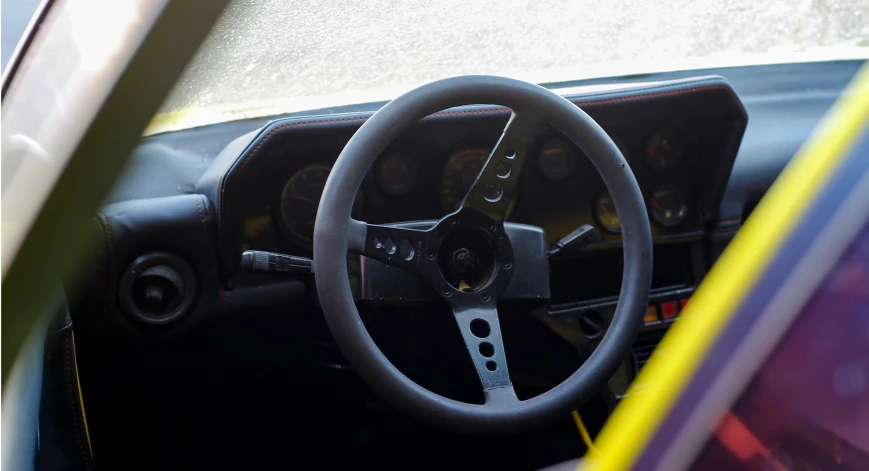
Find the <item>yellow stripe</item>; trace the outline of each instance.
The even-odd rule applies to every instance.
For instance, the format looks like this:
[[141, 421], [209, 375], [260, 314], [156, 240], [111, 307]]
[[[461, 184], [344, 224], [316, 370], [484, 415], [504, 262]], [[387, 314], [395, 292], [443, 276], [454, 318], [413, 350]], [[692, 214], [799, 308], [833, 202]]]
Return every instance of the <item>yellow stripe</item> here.
[[[89, 448], [90, 456], [93, 457], [93, 454], [86, 417], [79, 377], [78, 369], [77, 365], [77, 361], [74, 362], [75, 370], [77, 390], [78, 390], [79, 403], [81, 407], [81, 411], [87, 443]], [[72, 332], [72, 348], [73, 358], [75, 358], [75, 343], [74, 332]]]
[[869, 117], [869, 67], [864, 66], [809, 139], [785, 169], [696, 291], [679, 321], [674, 324], [634, 383], [650, 386], [642, 392], [631, 393], [617, 408], [599, 435], [596, 443], [600, 454], [589, 455], [581, 468], [614, 471], [630, 469], [699, 366], [708, 349], [754, 285], [756, 281], [856, 142]]
[[589, 433], [577, 410], [573, 410], [571, 414], [575, 424], [580, 434], [582, 440], [585, 445], [588, 452], [595, 453], [599, 453], [594, 445]]

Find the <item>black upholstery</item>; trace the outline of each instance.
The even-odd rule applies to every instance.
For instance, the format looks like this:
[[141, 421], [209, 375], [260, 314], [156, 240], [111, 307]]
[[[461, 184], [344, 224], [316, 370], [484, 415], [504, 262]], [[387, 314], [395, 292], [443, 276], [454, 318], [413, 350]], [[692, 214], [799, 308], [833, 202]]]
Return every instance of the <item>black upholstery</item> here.
[[39, 420], [38, 453], [35, 464], [35, 470], [91, 470], [95, 469], [79, 381], [72, 324], [68, 311], [65, 308], [51, 319], [45, 345], [42, 397]]

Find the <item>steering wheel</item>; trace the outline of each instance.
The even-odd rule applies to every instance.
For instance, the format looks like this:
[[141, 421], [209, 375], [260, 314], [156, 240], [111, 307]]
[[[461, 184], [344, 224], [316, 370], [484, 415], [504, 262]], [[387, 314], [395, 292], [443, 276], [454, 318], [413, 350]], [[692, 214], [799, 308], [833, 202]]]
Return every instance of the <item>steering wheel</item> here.
[[[652, 274], [652, 242], [647, 213], [637, 181], [616, 145], [595, 121], [570, 101], [542, 87], [517, 80], [492, 76], [462, 76], [429, 83], [398, 97], [377, 111], [349, 140], [332, 169], [322, 195], [315, 224], [313, 265], [319, 298], [326, 319], [337, 344], [354, 369], [379, 394], [408, 415], [435, 426], [455, 432], [490, 435], [514, 433], [535, 428], [565, 416], [595, 393], [613, 375], [633, 343], [648, 301]], [[582, 366], [558, 386], [534, 398], [520, 401], [515, 394], [508, 371], [496, 305], [498, 299], [511, 299], [510, 291], [515, 284], [539, 297], [549, 297], [549, 277], [543, 229], [503, 222], [514, 198], [528, 148], [546, 123], [559, 130], [585, 153], [597, 169], [612, 197], [622, 228], [624, 267], [620, 295], [614, 317], [601, 343]], [[351, 219], [351, 206], [367, 172], [387, 145], [418, 120], [441, 110], [468, 104], [497, 104], [513, 110], [501, 137], [460, 207], [426, 229], [405, 225], [375, 225]], [[481, 382], [486, 404], [472, 404], [446, 398], [421, 387], [398, 370], [377, 347], [359, 316], [348, 281], [348, 251], [422, 275], [450, 306]]]

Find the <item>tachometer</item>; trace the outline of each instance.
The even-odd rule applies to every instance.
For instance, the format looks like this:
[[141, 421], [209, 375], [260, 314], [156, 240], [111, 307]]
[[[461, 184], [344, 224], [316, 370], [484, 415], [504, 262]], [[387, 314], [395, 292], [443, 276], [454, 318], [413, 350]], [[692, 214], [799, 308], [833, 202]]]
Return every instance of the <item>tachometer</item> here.
[[[297, 172], [289, 179], [282, 190], [280, 202], [280, 226], [288, 235], [303, 243], [310, 243], [313, 237], [315, 220], [320, 198], [326, 181], [330, 172], [330, 167], [322, 165], [311, 165]], [[360, 217], [363, 203], [363, 197], [360, 189], [354, 202], [352, 213], [355, 217]]]
[[456, 152], [450, 156], [446, 164], [443, 176], [443, 183], [441, 195], [441, 202], [445, 211], [450, 212], [456, 210], [470, 189], [486, 162], [490, 153], [481, 149], [464, 149]]
[[419, 172], [419, 168], [417, 162], [405, 154], [397, 153], [391, 153], [379, 159], [375, 169], [375, 180], [379, 189], [387, 195], [395, 197], [399, 197], [407, 195], [413, 188], [416, 183]]

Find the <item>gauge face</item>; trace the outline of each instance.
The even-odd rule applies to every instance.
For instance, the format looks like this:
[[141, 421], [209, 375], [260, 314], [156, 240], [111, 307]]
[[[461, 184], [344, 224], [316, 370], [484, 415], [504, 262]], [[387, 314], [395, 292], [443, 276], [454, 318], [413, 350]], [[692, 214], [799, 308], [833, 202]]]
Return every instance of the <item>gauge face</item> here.
[[684, 221], [688, 213], [688, 209], [682, 194], [678, 189], [670, 185], [665, 185], [654, 190], [650, 204], [650, 212], [653, 220], [658, 224], [665, 227], [672, 227], [677, 225]]
[[441, 195], [441, 202], [445, 211], [451, 212], [457, 209], [478, 176], [489, 156], [489, 152], [481, 149], [464, 149], [456, 152], [449, 157], [443, 175], [443, 183]]
[[412, 190], [416, 183], [419, 173], [419, 168], [416, 162], [406, 155], [399, 153], [391, 153], [380, 159], [376, 165], [375, 174], [375, 180], [379, 189], [384, 193], [390, 196], [397, 197], [405, 196]]
[[613, 202], [609, 193], [605, 191], [598, 198], [595, 204], [594, 210], [594, 214], [601, 227], [608, 232], [615, 233], [620, 232], [620, 222]]
[[679, 142], [672, 137], [662, 134], [656, 134], [650, 138], [645, 147], [645, 157], [648, 164], [654, 168], [662, 170], [675, 167], [681, 160], [683, 156], [683, 150]]
[[[280, 225], [287, 234], [301, 242], [308, 243], [312, 241], [314, 230], [315, 219], [323, 189], [330, 172], [330, 167], [321, 165], [311, 165], [294, 174], [287, 182], [282, 190], [280, 204]], [[363, 197], [361, 191], [357, 193], [351, 213], [356, 217], [360, 216], [363, 203]]]
[[537, 167], [541, 174], [547, 179], [554, 182], [561, 182], [566, 180], [572, 175], [575, 170], [577, 165], [576, 156], [571, 145], [566, 140], [559, 138], [548, 138], [543, 144], [539, 155], [537, 159]]

